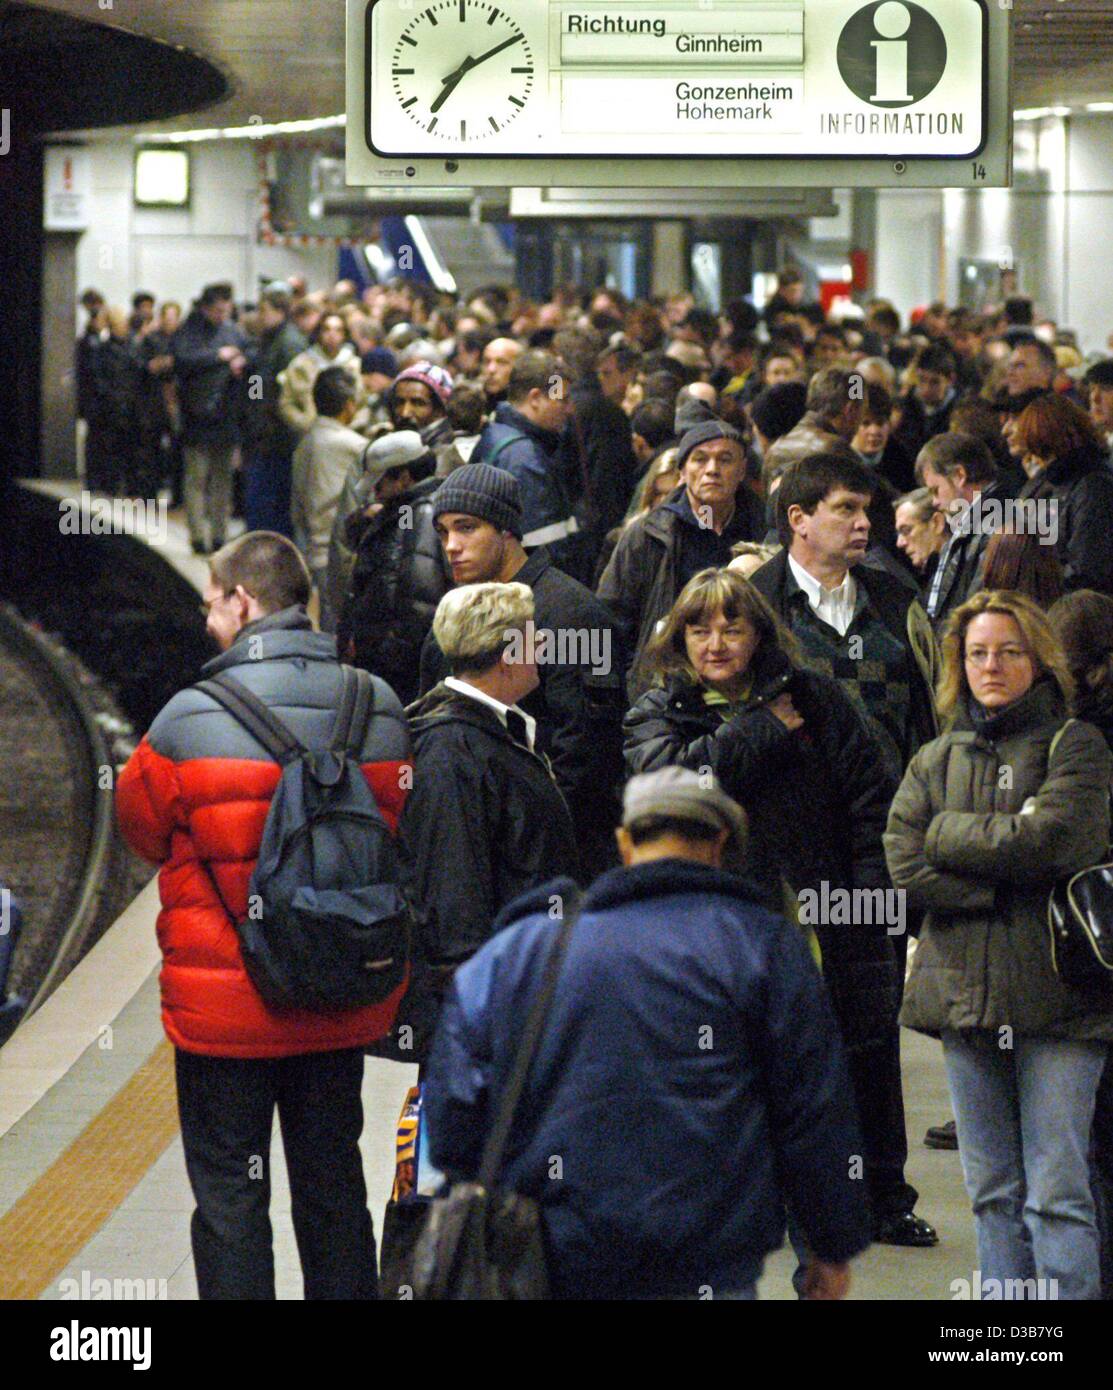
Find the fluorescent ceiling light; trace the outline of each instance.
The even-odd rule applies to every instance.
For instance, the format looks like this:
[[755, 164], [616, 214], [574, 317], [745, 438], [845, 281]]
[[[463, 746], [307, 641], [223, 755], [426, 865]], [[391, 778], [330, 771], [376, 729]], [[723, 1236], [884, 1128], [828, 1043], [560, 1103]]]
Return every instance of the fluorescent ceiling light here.
[[184, 143], [233, 139], [253, 139], [266, 138], [278, 135], [299, 134], [328, 129], [343, 128], [347, 122], [343, 114], [316, 119], [265, 124], [259, 123], [238, 127], [213, 128], [155, 134], [142, 134], [134, 137], [137, 143]]
[[1096, 102], [1085, 105], [1085, 111], [1094, 113], [1103, 112], [1113, 112], [1113, 102]]
[[1034, 121], [1055, 115], [1061, 108], [1044, 107], [1015, 110], [1014, 119], [1022, 121]]

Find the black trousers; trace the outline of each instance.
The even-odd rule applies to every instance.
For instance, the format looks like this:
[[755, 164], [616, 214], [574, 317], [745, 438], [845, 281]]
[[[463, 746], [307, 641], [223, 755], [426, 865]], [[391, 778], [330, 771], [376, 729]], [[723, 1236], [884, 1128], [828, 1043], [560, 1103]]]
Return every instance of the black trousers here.
[[275, 1287], [270, 1206], [270, 1145], [274, 1112], [277, 1106], [291, 1190], [293, 1223], [301, 1262], [306, 1300], [378, 1298], [376, 1251], [358, 1142], [364, 1121], [360, 1093], [363, 1071], [363, 1051], [349, 1050], [273, 1059], [229, 1059], [176, 1051], [179, 1113], [188, 1174], [197, 1206], [190, 1228], [200, 1299], [275, 1299]]

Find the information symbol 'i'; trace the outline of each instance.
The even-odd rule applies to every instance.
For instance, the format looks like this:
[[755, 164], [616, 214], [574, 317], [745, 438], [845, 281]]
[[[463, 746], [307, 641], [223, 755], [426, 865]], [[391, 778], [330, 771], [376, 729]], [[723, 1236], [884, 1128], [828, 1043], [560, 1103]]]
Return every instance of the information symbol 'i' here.
[[908, 79], [908, 42], [904, 37], [911, 24], [911, 15], [906, 5], [897, 0], [887, 0], [874, 13], [874, 28], [883, 38], [871, 42], [876, 54], [875, 91], [871, 100], [887, 102], [912, 101], [912, 94], [907, 91]]

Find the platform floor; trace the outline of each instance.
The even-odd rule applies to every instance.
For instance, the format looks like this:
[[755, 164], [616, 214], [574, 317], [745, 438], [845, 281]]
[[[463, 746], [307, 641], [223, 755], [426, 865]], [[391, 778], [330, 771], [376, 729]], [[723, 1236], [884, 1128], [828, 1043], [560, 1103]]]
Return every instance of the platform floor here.
[[[15, 1120], [0, 1113], [0, 1174], [0, 1298], [72, 1299], [76, 1290], [105, 1290], [96, 1280], [144, 1280], [152, 1298], [191, 1299], [197, 1296], [188, 1235], [192, 1204], [176, 1122], [172, 1054], [159, 1023], [157, 973], [149, 958], [135, 969], [139, 987], [119, 1011], [98, 1024], [78, 995], [51, 1001], [0, 1054], [0, 1086], [20, 1080], [45, 1086], [51, 1077], [35, 1069], [35, 1048], [66, 1035], [65, 1010], [80, 1012], [89, 1041], [59, 1078]], [[904, 1034], [905, 1090], [911, 1153], [907, 1176], [921, 1191], [919, 1211], [937, 1226], [941, 1244], [927, 1251], [874, 1246], [854, 1264], [853, 1299], [950, 1300], [952, 1279], [970, 1279], [976, 1263], [972, 1225], [956, 1153], [925, 1150], [921, 1142], [925, 1128], [950, 1116], [940, 1049], [931, 1039]], [[368, 1058], [363, 1093], [366, 1118], [362, 1146], [372, 1214], [378, 1232], [393, 1178], [394, 1125], [406, 1090], [416, 1078], [416, 1068]], [[278, 1298], [299, 1299], [301, 1288], [280, 1139], [276, 1128], [272, 1148], [272, 1205]], [[109, 935], [80, 968], [74, 990], [95, 991], [97, 972], [119, 973], [121, 947]], [[764, 1299], [790, 1299], [794, 1257], [787, 1247], [770, 1258], [758, 1292]], [[144, 910], [130, 923], [133, 932], [154, 909], [153, 895], [145, 895]]]

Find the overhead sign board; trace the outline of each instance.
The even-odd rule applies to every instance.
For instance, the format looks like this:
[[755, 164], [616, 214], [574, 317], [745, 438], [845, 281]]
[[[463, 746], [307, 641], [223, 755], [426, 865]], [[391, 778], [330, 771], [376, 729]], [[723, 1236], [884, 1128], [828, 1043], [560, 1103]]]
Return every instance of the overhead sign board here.
[[[1008, 72], [1009, 12], [984, 0], [675, 0], [370, 0], [349, 0], [348, 175], [350, 182], [421, 180], [542, 185], [614, 182], [619, 159], [625, 181], [640, 186], [689, 183], [769, 185], [769, 161], [791, 162], [794, 179], [806, 183], [1005, 183], [1008, 178]], [[551, 171], [537, 176], [539, 160]]]

